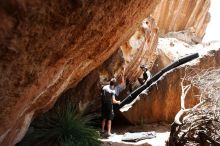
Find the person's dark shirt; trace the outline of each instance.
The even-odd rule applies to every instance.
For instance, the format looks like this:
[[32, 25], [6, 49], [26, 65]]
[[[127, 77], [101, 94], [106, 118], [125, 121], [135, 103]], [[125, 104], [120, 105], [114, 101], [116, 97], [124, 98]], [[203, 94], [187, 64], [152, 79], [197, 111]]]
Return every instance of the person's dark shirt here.
[[143, 77], [144, 81], [148, 81], [151, 77], [151, 74], [149, 70], [145, 71], [144, 70]]
[[147, 71], [144, 71], [143, 75], [143, 79], [146, 81], [148, 78], [148, 76]]
[[105, 103], [111, 103], [112, 105], [112, 100], [113, 96], [115, 96], [116, 95], [115, 90], [110, 88], [110, 85], [107, 85], [103, 87], [103, 97], [102, 102]]

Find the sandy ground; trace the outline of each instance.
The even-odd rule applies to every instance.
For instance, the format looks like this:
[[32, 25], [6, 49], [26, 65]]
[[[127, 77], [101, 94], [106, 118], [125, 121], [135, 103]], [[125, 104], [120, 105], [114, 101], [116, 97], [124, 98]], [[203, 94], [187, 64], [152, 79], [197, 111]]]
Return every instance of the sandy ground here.
[[[154, 123], [156, 124], [141, 125], [131, 126], [133, 125], [119, 126], [113, 127], [113, 131], [114, 135], [111, 136], [107, 139], [101, 139], [102, 143], [103, 142], [102, 146], [131, 146], [135, 145], [148, 146], [164, 146], [166, 145], [166, 141], [168, 140], [170, 132], [170, 125], [162, 123]], [[151, 131], [155, 131], [156, 133], [156, 138], [149, 139], [138, 141], [140, 142], [125, 142], [121, 141], [122, 138], [124, 133], [129, 132], [149, 132]]]

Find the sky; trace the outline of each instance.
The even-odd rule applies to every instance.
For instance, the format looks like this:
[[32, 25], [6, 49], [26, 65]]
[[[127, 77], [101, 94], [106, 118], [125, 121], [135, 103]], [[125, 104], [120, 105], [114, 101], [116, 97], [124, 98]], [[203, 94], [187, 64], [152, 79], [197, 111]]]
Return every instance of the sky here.
[[203, 39], [203, 42], [215, 41], [216, 40], [220, 41], [220, 0], [211, 0], [211, 6], [209, 10], [209, 11], [211, 15], [211, 19], [206, 30], [206, 33]]

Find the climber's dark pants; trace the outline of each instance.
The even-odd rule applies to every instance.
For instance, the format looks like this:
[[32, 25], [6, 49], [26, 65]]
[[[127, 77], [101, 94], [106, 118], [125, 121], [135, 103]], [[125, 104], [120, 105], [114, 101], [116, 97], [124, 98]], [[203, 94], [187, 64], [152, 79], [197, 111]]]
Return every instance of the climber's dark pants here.
[[139, 83], [142, 85], [144, 84], [146, 80], [145, 80], [142, 78], [138, 78]]
[[113, 108], [113, 104], [109, 102], [103, 102], [102, 105], [102, 119], [113, 120], [114, 116]]

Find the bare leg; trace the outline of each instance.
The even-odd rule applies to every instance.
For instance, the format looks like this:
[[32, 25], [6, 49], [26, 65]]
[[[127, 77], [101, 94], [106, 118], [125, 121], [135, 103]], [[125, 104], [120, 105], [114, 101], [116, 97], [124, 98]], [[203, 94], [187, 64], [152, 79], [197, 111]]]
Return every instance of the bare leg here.
[[102, 122], [102, 132], [104, 132], [106, 119], [103, 119]]
[[108, 130], [108, 134], [111, 134], [111, 120], [108, 120], [107, 126]]

